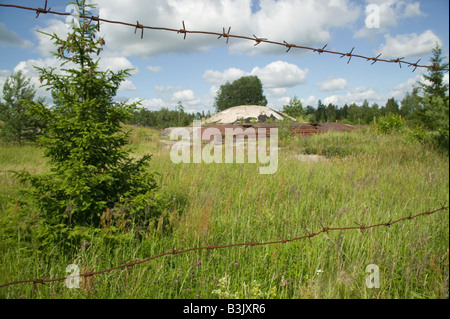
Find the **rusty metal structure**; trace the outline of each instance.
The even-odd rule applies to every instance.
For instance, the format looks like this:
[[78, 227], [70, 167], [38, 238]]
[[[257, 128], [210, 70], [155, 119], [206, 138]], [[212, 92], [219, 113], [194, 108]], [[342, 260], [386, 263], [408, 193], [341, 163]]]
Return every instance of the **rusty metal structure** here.
[[[212, 128], [219, 130], [223, 141], [226, 134], [226, 130], [233, 130], [237, 138], [241, 137], [245, 139], [252, 138], [256, 138], [260, 137], [258, 129], [260, 128], [264, 128], [263, 134], [268, 138], [270, 137], [270, 128], [279, 128], [279, 124], [257, 123], [248, 123], [244, 124], [217, 124], [205, 125], [201, 127], [202, 142], [208, 142], [213, 140], [216, 135], [204, 136], [203, 134], [207, 129]], [[351, 125], [339, 123], [304, 123], [294, 122], [290, 124], [290, 131], [293, 136], [305, 137], [334, 131], [341, 132], [350, 132], [355, 130], [358, 128]], [[254, 130], [247, 130], [250, 128]]]

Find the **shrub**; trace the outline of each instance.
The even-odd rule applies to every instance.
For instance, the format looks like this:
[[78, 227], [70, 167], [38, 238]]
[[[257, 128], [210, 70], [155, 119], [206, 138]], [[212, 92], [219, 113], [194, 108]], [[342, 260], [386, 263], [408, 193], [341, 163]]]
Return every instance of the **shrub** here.
[[388, 114], [384, 116], [383, 116], [378, 119], [376, 124], [378, 132], [385, 134], [390, 134], [394, 132], [397, 133], [402, 133], [405, 127], [405, 122], [403, 118], [399, 115], [391, 113]]

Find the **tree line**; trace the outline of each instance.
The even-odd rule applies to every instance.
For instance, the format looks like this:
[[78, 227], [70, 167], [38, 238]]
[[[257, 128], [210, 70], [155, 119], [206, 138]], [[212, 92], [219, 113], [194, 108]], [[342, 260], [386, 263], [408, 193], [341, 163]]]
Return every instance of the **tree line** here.
[[[342, 107], [330, 103], [326, 105], [320, 99], [316, 107], [309, 105], [305, 107], [297, 96], [292, 97], [289, 103], [283, 106], [281, 111], [292, 117], [304, 122], [338, 122], [357, 125], [367, 125], [375, 122], [379, 119], [388, 116], [398, 116], [410, 127], [419, 127], [429, 131], [439, 132], [441, 140], [448, 145], [448, 118], [449, 108], [448, 85], [444, 81], [444, 72], [439, 70], [448, 67], [448, 63], [444, 62], [441, 48], [437, 45], [433, 50], [431, 62], [437, 68], [431, 68], [428, 74], [424, 75], [425, 81], [420, 83], [400, 101], [390, 98], [385, 105], [371, 104], [366, 99], [360, 106], [356, 103], [346, 104]], [[38, 121], [26, 112], [26, 105], [29, 101], [34, 99], [36, 91], [27, 79], [19, 72], [9, 77], [3, 86], [3, 98], [4, 102], [0, 102], [0, 137], [4, 140], [15, 141], [21, 144], [25, 141], [34, 141], [45, 123]], [[216, 95], [214, 106], [217, 112], [239, 105], [267, 105], [267, 99], [264, 95], [262, 83], [257, 76], [244, 76], [232, 82], [227, 82], [221, 86]], [[154, 111], [139, 107], [133, 110], [131, 116], [125, 123], [160, 128], [172, 126], [186, 126], [197, 120], [210, 117], [210, 112], [186, 113], [180, 100], [173, 110], [166, 108]]]

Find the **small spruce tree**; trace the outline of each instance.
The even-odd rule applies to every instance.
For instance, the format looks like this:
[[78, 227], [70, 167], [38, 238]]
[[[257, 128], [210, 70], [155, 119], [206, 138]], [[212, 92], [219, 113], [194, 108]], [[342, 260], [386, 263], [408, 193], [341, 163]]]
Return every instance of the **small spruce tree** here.
[[130, 118], [137, 105], [113, 101], [113, 99], [120, 85], [129, 74], [130, 69], [116, 72], [99, 70], [99, 55], [105, 44], [105, 40], [97, 35], [97, 24], [91, 24], [89, 19], [82, 17], [90, 14], [84, 0], [77, 0], [76, 4], [80, 11], [79, 24], [75, 25], [66, 38], [60, 38], [55, 34], [49, 34], [57, 49], [53, 54], [62, 62], [61, 66], [68, 65], [68, 69], [44, 68], [36, 68], [40, 73], [41, 84], [51, 90], [55, 104], [49, 107], [40, 102], [33, 103], [30, 108], [34, 114], [46, 123], [39, 141], [51, 167], [49, 173], [33, 175], [23, 171], [18, 174], [22, 182], [27, 183], [27, 188], [23, 188], [28, 201], [44, 220], [46, 229], [44, 237], [56, 229], [72, 230], [76, 227], [99, 227], [104, 213], [119, 210], [128, 221], [144, 216], [140, 222], [147, 221], [158, 212], [157, 187], [154, 177], [154, 173], [149, 171], [149, 154], [135, 161], [131, 157], [128, 145], [129, 132], [123, 132], [121, 123]]

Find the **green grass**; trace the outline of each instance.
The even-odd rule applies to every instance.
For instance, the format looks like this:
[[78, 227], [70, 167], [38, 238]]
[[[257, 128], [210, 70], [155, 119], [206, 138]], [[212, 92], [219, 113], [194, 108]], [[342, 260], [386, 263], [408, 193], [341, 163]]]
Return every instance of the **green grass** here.
[[[449, 203], [449, 159], [439, 153], [415, 143], [405, 142], [401, 136], [381, 136], [368, 130], [349, 133], [337, 133], [288, 140], [280, 144], [278, 171], [273, 175], [259, 175], [259, 164], [172, 164], [168, 152], [159, 141], [159, 132], [152, 129], [129, 127], [132, 131], [131, 142], [137, 156], [152, 153], [151, 169], [157, 171], [162, 194], [174, 203], [142, 239], [137, 240], [132, 233], [120, 243], [94, 238], [71, 255], [63, 254], [56, 248], [46, 255], [39, 253], [22, 233], [23, 229], [10, 225], [17, 233], [15, 243], [1, 244], [0, 284], [23, 279], [65, 277], [67, 264], [77, 264], [82, 272], [104, 269], [178, 249], [201, 246], [270, 241], [301, 236], [329, 227], [338, 227], [377, 224], [438, 208]], [[449, 210], [436, 214], [368, 230], [331, 231], [312, 238], [290, 243], [199, 251], [163, 257], [133, 267], [121, 269], [83, 279], [79, 289], [68, 289], [63, 281], [39, 285], [32, 295], [32, 284], [21, 284], [0, 288], [0, 298], [168, 298], [448, 298], [449, 266]], [[39, 148], [8, 146], [0, 149], [1, 217], [12, 214], [15, 182], [7, 170], [26, 169], [34, 173], [46, 169]], [[375, 263], [380, 269], [380, 289], [366, 288], [366, 266]], [[298, 154], [319, 154], [327, 157], [329, 161], [313, 163], [299, 162]]]

